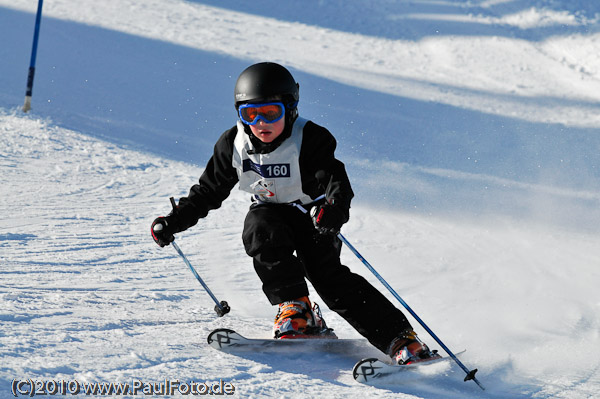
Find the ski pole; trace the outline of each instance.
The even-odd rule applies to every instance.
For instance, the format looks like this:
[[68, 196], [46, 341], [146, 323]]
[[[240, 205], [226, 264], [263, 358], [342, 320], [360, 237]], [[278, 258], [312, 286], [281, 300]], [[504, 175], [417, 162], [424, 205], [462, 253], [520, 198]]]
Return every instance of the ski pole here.
[[229, 313], [230, 309], [227, 302], [223, 301], [219, 302], [215, 296], [198, 274], [187, 258], [181, 250], [177, 243], [174, 240], [171, 244], [177, 252], [182, 258], [186, 264], [190, 269], [196, 278], [216, 304], [215, 311], [219, 317], [223, 317], [225, 314]]
[[[191, 264], [178, 245], [175, 241], [172, 241], [172, 245], [177, 252], [181, 257], [192, 272], [196, 278], [216, 304], [214, 309], [218, 316], [221, 317], [230, 312], [230, 308], [227, 302], [223, 301], [219, 302], [218, 300], [206, 284], [198, 274], [195, 269]], [[173, 209], [173, 213], [177, 211], [177, 207], [175, 201], [171, 196], [170, 201]]]
[[475, 376], [477, 369], [469, 370], [439, 338], [409, 306], [391, 286], [387, 282], [369, 263], [349, 242], [340, 232], [337, 236], [377, 278], [407, 310], [421, 325], [448, 354], [460, 367], [467, 374], [464, 381], [472, 380], [483, 390], [485, 390], [484, 386], [481, 384]]

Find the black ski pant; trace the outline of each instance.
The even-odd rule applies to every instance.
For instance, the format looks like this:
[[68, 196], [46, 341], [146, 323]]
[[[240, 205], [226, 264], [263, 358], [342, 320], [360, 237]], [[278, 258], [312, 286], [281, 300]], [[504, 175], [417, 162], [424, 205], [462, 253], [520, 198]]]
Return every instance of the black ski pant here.
[[247, 254], [253, 258], [254, 267], [263, 284], [262, 288], [272, 305], [310, 295], [305, 278], [309, 280], [326, 305], [341, 316], [372, 344], [386, 354], [393, 339], [412, 327], [403, 313], [365, 279], [342, 264], [340, 260], [341, 243], [337, 237], [319, 234], [314, 227], [310, 216], [292, 205], [274, 204], [253, 204], [244, 221], [243, 241]]

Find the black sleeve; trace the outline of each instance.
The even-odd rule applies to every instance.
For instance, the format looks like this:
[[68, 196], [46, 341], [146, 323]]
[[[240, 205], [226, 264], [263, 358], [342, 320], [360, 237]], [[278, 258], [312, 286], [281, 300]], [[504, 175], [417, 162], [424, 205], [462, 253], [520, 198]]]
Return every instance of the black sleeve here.
[[198, 184], [192, 186], [187, 197], [180, 198], [176, 212], [178, 225], [180, 232], [195, 225], [199, 219], [205, 217], [209, 211], [220, 207], [222, 203], [229, 195], [232, 189], [238, 181], [238, 176], [236, 171], [232, 164], [233, 148], [234, 140], [237, 133], [237, 127], [233, 127], [222, 134], [214, 147], [214, 153], [208, 162], [204, 171], [199, 180]]
[[[337, 143], [334, 137], [327, 129], [308, 120], [304, 128], [303, 138], [299, 160], [302, 176], [303, 191], [313, 198], [325, 194], [327, 201], [338, 206], [349, 216], [350, 203], [354, 195], [344, 164], [335, 157], [335, 151]], [[317, 180], [317, 172], [319, 172], [320, 180]]]

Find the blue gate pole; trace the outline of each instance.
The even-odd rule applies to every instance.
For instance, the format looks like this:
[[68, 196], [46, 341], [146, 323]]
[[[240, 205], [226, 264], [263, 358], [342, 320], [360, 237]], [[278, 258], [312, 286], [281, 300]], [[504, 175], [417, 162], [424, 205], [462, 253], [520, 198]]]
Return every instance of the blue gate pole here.
[[31, 102], [36, 60], [37, 50], [39, 35], [42, 14], [43, 0], [38, 0], [38, 7], [36, 17], [34, 33], [32, 49], [30, 64], [28, 72], [27, 85], [24, 105], [23, 108], [23, 112], [28, 112], [31, 108]]

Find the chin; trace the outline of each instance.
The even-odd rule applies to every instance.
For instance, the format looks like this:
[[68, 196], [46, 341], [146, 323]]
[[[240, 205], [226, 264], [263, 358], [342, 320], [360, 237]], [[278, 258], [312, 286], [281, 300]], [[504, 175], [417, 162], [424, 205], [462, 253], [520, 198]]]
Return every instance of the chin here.
[[273, 141], [273, 137], [269, 135], [270, 136], [264, 137], [259, 137], [260, 140], [265, 143], [269, 143]]

